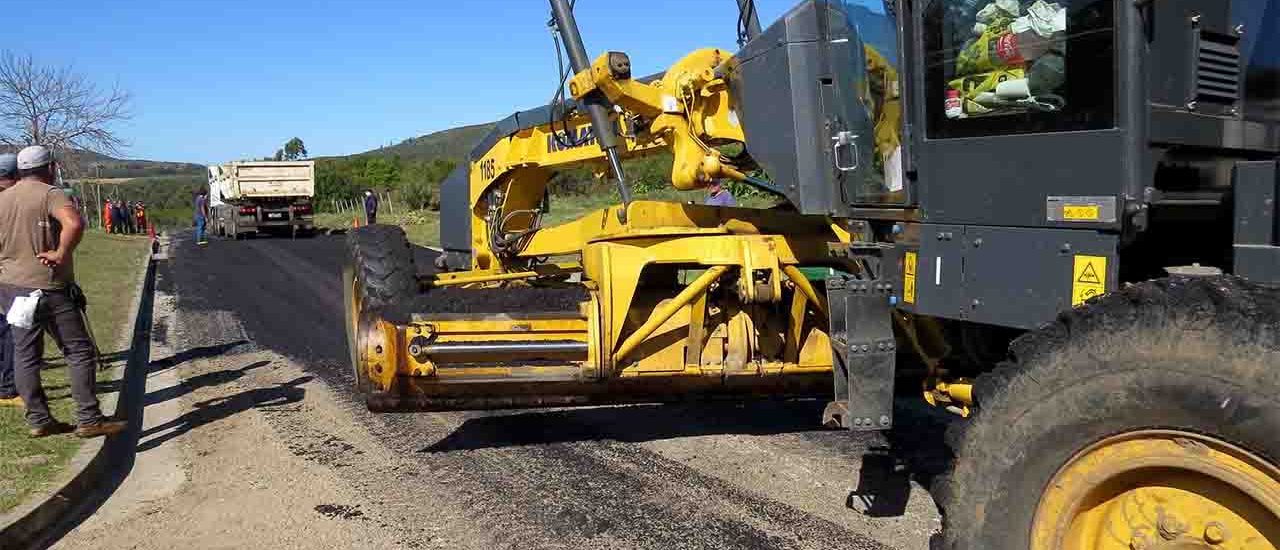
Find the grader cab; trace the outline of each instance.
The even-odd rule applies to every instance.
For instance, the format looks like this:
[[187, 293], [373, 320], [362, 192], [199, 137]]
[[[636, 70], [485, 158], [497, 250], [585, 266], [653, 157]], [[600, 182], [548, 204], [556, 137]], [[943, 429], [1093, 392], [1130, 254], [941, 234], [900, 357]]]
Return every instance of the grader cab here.
[[[823, 424], [854, 430], [892, 430], [895, 398], [910, 393], [959, 415], [948, 441], [956, 460], [934, 491], [946, 518], [942, 547], [959, 549], [1280, 548], [1280, 246], [1280, 1], [936, 0], [869, 3], [805, 0], [768, 27], [759, 26], [751, 0], [739, 0], [740, 51], [697, 49], [656, 77], [636, 78], [621, 51], [589, 58], [568, 0], [550, 0], [557, 38], [570, 62], [563, 99], [500, 121], [442, 187], [442, 253], [435, 271], [415, 264], [413, 250], [398, 227], [372, 226], [351, 232], [345, 282], [348, 337], [357, 386], [374, 412], [587, 405], [714, 398], [826, 396]], [[777, 196], [777, 207], [757, 209], [632, 200], [624, 160], [662, 152], [672, 155], [671, 185], [686, 190], [734, 180]], [[549, 182], [558, 169], [592, 165], [617, 183], [621, 203], [558, 226], [544, 226]]]

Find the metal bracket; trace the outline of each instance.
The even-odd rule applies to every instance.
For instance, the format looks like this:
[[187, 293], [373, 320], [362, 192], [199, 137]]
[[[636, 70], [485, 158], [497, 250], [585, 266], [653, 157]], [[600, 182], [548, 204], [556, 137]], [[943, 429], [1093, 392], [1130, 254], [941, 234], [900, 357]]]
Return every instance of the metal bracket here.
[[833, 359], [835, 400], [824, 411], [823, 425], [838, 426], [859, 431], [885, 430], [892, 427], [892, 417], [896, 360], [896, 344], [893, 331], [891, 298], [894, 286], [881, 280], [860, 280], [842, 276], [828, 279], [827, 286]]

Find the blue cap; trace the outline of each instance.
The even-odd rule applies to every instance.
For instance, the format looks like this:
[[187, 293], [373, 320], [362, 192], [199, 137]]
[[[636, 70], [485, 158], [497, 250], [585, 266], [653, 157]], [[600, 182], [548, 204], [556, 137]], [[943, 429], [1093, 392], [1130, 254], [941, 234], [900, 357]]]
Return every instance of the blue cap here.
[[17, 170], [17, 158], [15, 154], [0, 154], [0, 178], [12, 178], [16, 176]]

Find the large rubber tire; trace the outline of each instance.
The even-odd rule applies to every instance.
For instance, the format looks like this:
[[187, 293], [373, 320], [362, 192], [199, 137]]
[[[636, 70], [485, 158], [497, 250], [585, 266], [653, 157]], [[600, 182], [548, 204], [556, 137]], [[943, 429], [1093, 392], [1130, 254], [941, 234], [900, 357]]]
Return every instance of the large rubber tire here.
[[380, 311], [413, 298], [417, 293], [417, 272], [412, 248], [403, 230], [399, 226], [383, 225], [361, 227], [349, 232], [346, 237], [349, 264], [356, 267], [355, 275], [359, 281], [360, 299], [368, 311]]
[[1274, 466], [1280, 463], [1280, 291], [1232, 277], [1164, 279], [1133, 285], [1061, 315], [1055, 323], [1018, 338], [1011, 346], [1011, 359], [976, 381], [976, 416], [951, 426], [946, 438], [956, 457], [951, 471], [935, 481], [934, 494], [943, 510], [944, 530], [934, 547], [948, 550], [1028, 550], [1037, 507], [1055, 474], [1080, 451], [1109, 437], [1146, 429], [1164, 429], [1203, 434], [1240, 447]]
[[408, 309], [396, 305], [411, 303], [418, 290], [413, 251], [402, 229], [397, 226], [367, 226], [347, 233], [347, 261], [343, 271], [343, 305], [348, 349], [357, 391], [364, 395], [369, 393], [371, 384], [359, 367], [363, 362], [359, 352], [358, 337], [366, 327], [380, 317], [397, 322], [408, 321], [397, 314]]

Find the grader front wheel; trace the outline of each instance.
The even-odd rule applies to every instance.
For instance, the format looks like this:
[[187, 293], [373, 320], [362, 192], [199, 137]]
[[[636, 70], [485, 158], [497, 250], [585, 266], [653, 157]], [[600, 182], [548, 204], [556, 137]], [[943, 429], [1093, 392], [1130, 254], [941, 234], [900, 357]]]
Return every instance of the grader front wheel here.
[[418, 288], [412, 247], [399, 226], [376, 225], [359, 228], [347, 234], [347, 261], [343, 274], [343, 305], [347, 342], [357, 390], [366, 396], [371, 387], [364, 366], [366, 362], [362, 354], [361, 338], [379, 317], [400, 321], [409, 304], [416, 295]]
[[956, 455], [952, 472], [938, 479], [934, 493], [945, 514], [941, 548], [948, 550], [1280, 550], [1280, 410], [1280, 291], [1229, 277], [1164, 279], [1135, 285], [1063, 315], [1056, 324], [1024, 336], [1012, 344], [1012, 359], [976, 382], [978, 411], [970, 421], [956, 425], [947, 437]]

